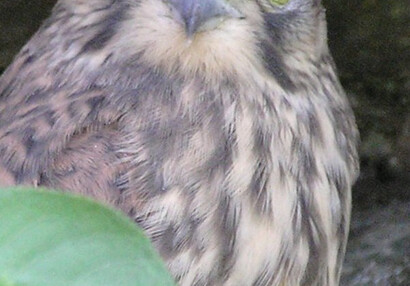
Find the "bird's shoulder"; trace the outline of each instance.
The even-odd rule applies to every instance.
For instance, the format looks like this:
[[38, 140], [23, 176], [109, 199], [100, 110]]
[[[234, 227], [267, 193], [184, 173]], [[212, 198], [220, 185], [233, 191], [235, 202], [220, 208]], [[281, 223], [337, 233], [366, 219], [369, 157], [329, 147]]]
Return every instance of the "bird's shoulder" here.
[[[93, 187], [91, 183], [85, 180], [92, 180], [95, 186], [96, 182], [109, 182], [108, 178], [115, 177], [119, 170], [107, 166], [115, 157], [115, 138], [121, 138], [121, 132], [118, 128], [118, 123], [120, 119], [132, 103], [128, 100], [113, 103], [113, 100], [122, 98], [121, 93], [131, 97], [130, 93], [118, 86], [107, 83], [99, 85], [94, 83], [92, 79], [80, 74], [76, 75], [76, 70], [70, 71], [57, 68], [53, 68], [49, 58], [39, 49], [33, 49], [33, 39], [22, 50], [0, 78], [0, 174], [3, 186], [23, 183], [28, 184], [40, 184], [46, 173], [48, 182], [57, 187], [71, 189], [78, 189], [78, 187], [65, 185], [69, 177], [74, 178], [71, 183]], [[93, 161], [97, 162], [102, 171], [88, 176], [77, 176], [81, 171], [90, 170], [86, 165]], [[75, 175], [72, 169], [79, 171]], [[68, 175], [65, 170], [71, 170]], [[101, 183], [100, 189], [104, 189]]]

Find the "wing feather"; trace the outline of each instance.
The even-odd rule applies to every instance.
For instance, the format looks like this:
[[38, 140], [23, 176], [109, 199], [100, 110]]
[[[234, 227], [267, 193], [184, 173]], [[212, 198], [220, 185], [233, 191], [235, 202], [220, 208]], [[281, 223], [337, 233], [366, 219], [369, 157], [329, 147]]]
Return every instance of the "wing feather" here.
[[124, 112], [114, 108], [106, 101], [111, 88], [102, 88], [95, 86], [82, 86], [71, 83], [62, 84], [57, 75], [49, 74], [44, 68], [45, 64], [40, 60], [35, 60], [23, 50], [0, 79], [0, 185], [7, 186], [19, 184], [43, 186], [80, 193], [114, 205], [120, 198], [120, 188], [117, 183], [124, 167], [120, 160], [118, 141], [123, 137], [118, 127], [118, 122]]

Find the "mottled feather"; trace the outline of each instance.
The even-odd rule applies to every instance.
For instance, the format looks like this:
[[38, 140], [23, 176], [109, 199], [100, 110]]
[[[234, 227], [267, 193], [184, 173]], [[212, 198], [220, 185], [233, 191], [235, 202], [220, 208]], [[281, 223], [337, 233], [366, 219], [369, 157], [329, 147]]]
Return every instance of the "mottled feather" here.
[[190, 38], [168, 2], [161, 0], [60, 0], [54, 9], [52, 15], [21, 51], [0, 79], [0, 186], [20, 184], [49, 187], [83, 194], [123, 210], [145, 230], [180, 285], [338, 285], [350, 220], [350, 191], [358, 172], [357, 144], [358, 135], [351, 109], [338, 80], [333, 62], [327, 47], [324, 11], [318, 0], [292, 0], [284, 7], [271, 6], [268, 0], [233, 0], [228, 2], [243, 16], [222, 21], [214, 28], [196, 33]]

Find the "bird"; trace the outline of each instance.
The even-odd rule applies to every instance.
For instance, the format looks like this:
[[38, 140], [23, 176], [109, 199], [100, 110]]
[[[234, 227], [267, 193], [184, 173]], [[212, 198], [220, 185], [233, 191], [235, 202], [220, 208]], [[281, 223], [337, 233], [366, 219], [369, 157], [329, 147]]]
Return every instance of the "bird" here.
[[328, 47], [325, 9], [319, 0], [58, 0], [50, 16], [17, 55], [0, 79], [0, 185], [4, 187], [19, 185], [48, 188], [85, 196], [122, 211], [140, 226], [151, 241], [178, 285], [255, 285], [259, 286], [286, 285], [338, 285], [349, 231], [352, 187], [359, 173], [358, 150], [359, 135], [350, 103], [340, 83], [335, 65]]

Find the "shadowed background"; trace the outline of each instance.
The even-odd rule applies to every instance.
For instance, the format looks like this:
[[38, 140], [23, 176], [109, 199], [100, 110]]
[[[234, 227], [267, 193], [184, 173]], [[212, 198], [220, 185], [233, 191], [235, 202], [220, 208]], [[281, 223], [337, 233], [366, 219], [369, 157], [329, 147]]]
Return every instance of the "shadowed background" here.
[[[342, 83], [349, 96], [356, 114], [362, 140], [361, 154], [362, 162], [362, 173], [354, 189], [353, 198], [354, 207], [351, 233], [342, 281], [342, 285], [406, 285], [410, 279], [410, 89], [410, 3], [406, 0], [379, 1], [375, 0], [327, 0], [323, 2], [327, 9], [329, 32], [329, 44], [338, 67]], [[50, 12], [56, 0], [0, 0], [0, 74], [4, 71], [15, 55], [28, 39], [38, 28]]]

